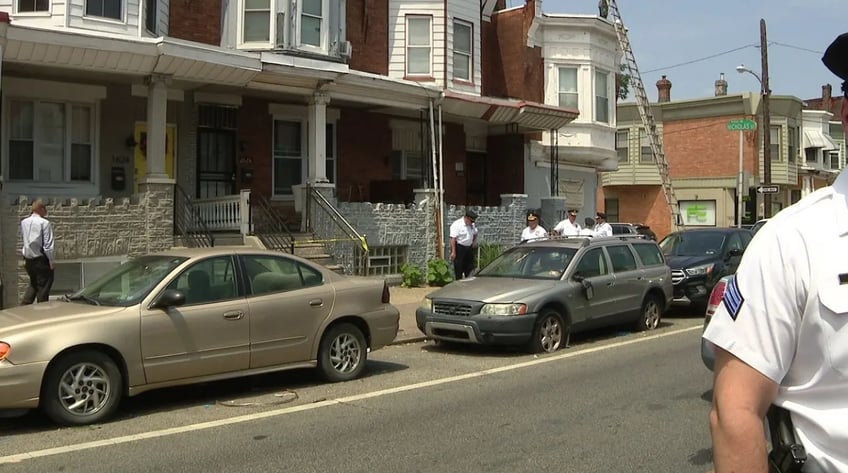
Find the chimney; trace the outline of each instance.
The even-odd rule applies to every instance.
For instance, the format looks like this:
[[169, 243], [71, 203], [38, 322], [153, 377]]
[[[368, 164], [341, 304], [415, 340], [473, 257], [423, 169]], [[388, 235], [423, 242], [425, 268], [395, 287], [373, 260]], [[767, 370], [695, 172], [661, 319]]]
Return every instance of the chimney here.
[[666, 75], [662, 75], [662, 77], [656, 84], [658, 91], [658, 103], [669, 102], [671, 101], [670, 93], [672, 85], [671, 81], [667, 79]]
[[830, 84], [822, 85], [822, 110], [830, 112], [832, 105], [832, 87]]
[[728, 85], [725, 79], [725, 73], [720, 73], [720, 77], [715, 83], [715, 96], [727, 96], [727, 87]]

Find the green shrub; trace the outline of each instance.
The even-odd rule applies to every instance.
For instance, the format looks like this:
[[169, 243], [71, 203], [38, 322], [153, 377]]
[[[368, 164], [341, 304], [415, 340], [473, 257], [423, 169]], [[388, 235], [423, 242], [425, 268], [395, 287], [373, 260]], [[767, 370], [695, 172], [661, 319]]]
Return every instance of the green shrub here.
[[427, 281], [430, 286], [441, 287], [446, 285], [454, 280], [452, 265], [443, 259], [435, 258], [428, 261]]
[[405, 263], [401, 266], [402, 278], [402, 287], [420, 287], [424, 282], [424, 276], [420, 268], [416, 265]]
[[492, 261], [502, 254], [504, 248], [500, 245], [488, 243], [484, 243], [479, 245], [479, 254], [477, 264], [477, 268], [482, 268], [489, 264]]

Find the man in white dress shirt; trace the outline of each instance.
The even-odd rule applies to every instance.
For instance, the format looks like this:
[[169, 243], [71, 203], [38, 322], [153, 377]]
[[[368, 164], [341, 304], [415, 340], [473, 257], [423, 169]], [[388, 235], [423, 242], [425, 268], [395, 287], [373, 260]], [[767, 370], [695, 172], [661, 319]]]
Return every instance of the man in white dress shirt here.
[[47, 214], [46, 204], [40, 199], [36, 199], [32, 205], [32, 214], [21, 221], [21, 233], [23, 242], [22, 253], [25, 260], [25, 268], [30, 280], [30, 284], [25, 293], [21, 305], [32, 304], [34, 300], [41, 302], [47, 301], [54, 277], [54, 241], [51, 223], [45, 218]]
[[520, 241], [523, 243], [530, 240], [535, 240], [547, 237], [548, 233], [545, 228], [538, 224], [538, 215], [533, 212], [530, 212], [527, 217], [528, 226], [522, 231]]
[[470, 276], [474, 268], [474, 249], [476, 245], [478, 231], [475, 223], [478, 215], [472, 210], [467, 210], [464, 216], [458, 219], [451, 224], [449, 233], [451, 250], [450, 257], [454, 265], [455, 279], [458, 280]]
[[558, 223], [553, 230], [553, 234], [564, 236], [576, 236], [580, 234], [581, 226], [575, 221], [579, 212], [575, 209], [570, 209], [568, 212], [567, 218]]
[[594, 229], [594, 237], [608, 237], [613, 236], [613, 231], [611, 226], [606, 220], [606, 214], [603, 212], [596, 212], [596, 223]]

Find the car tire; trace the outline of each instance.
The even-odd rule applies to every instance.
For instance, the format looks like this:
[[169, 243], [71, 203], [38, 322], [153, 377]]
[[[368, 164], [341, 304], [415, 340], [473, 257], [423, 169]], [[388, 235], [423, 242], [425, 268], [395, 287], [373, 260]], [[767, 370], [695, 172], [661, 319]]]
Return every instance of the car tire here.
[[364, 335], [360, 329], [353, 324], [343, 323], [331, 327], [323, 336], [319, 347], [318, 360], [318, 367], [325, 379], [331, 382], [347, 381], [358, 377], [363, 371], [367, 358], [367, 347]]
[[639, 317], [635, 327], [637, 331], [655, 330], [659, 325], [662, 315], [662, 303], [659, 298], [653, 295], [648, 295], [643, 302]]
[[121, 373], [114, 360], [103, 352], [92, 350], [83, 350], [67, 354], [52, 363], [46, 371], [41, 393], [41, 406], [44, 413], [53, 421], [62, 425], [74, 426], [98, 423], [110, 417], [117, 409], [123, 394], [123, 381]]
[[535, 325], [531, 338], [528, 344], [528, 351], [532, 353], [551, 353], [556, 351], [567, 344], [570, 333], [570, 326], [564, 321], [564, 317], [555, 310], [551, 309], [545, 309], [540, 313]]

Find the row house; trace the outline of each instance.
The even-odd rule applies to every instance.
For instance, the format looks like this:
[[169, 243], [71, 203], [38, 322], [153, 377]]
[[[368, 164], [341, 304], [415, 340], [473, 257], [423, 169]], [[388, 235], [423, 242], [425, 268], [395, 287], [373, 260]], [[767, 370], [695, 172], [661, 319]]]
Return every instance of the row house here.
[[802, 138], [803, 160], [799, 171], [801, 178], [801, 197], [823, 186], [831, 184], [838, 174], [846, 165], [846, 143], [844, 130], [840, 119], [843, 97], [832, 97], [832, 85], [827, 84], [822, 86], [822, 93], [821, 97], [804, 101]]
[[[738, 198], [743, 199], [742, 224], [752, 224], [763, 215], [763, 197], [755, 191], [763, 176], [762, 121], [762, 95], [751, 93], [727, 94], [727, 82], [723, 76], [715, 82], [715, 96], [689, 100], [671, 100], [671, 83], [664, 75], [657, 83], [659, 100], [652, 107], [684, 225], [688, 227], [709, 226], [727, 227], [737, 224]], [[616, 141], [619, 163], [619, 171], [602, 174], [602, 198], [610, 220], [641, 222], [651, 226], [660, 238], [671, 231], [671, 216], [662, 191], [660, 176], [635, 102], [618, 105], [618, 135]], [[772, 215], [801, 198], [803, 187], [800, 177], [803, 167], [801, 144], [802, 125], [808, 118], [802, 113], [804, 104], [796, 97], [772, 95], [770, 99], [771, 184], [777, 184], [780, 192], [772, 196]], [[758, 124], [756, 131], [733, 131], [728, 128], [728, 122], [741, 119], [753, 120]], [[743, 190], [741, 196], [737, 190], [740, 171], [740, 133], [742, 160], [741, 169]], [[820, 141], [824, 140], [820, 131], [815, 137]]]
[[[582, 181], [582, 201], [590, 209], [594, 198], [593, 169], [609, 166], [610, 140], [597, 131], [615, 126], [612, 115], [597, 111], [600, 96], [610, 111], [616, 61], [607, 20], [586, 18], [588, 36], [602, 36], [599, 56], [577, 58], [580, 53], [542, 53], [552, 31], [570, 28], [566, 21], [544, 17], [536, 0], [508, 9], [503, 0], [292, 0], [175, 1], [163, 0], [1, 0], [0, 43], [2, 50], [2, 122], [0, 128], [0, 179], [5, 206], [0, 225], [4, 305], [13, 305], [26, 282], [19, 255], [18, 220], [27, 214], [32, 198], [46, 198], [56, 230], [59, 264], [55, 293], [76, 289], [129, 256], [179, 245], [212, 243], [198, 234], [234, 232], [236, 245], [253, 236], [266, 246], [293, 249], [287, 227], [257, 225], [284, 219], [310, 233], [306, 239], [336, 240], [340, 230], [345, 237], [366, 237], [375, 274], [396, 273], [404, 261], [422, 265], [442, 252], [447, 225], [468, 206], [477, 206], [485, 239], [510, 244], [523, 226], [529, 187], [536, 189], [551, 175], [555, 177], [548, 193], [534, 191], [533, 199], [576, 199]], [[560, 64], [578, 66], [579, 102], [561, 99]], [[569, 132], [564, 127], [589, 110], [592, 117]], [[595, 157], [577, 151], [580, 146], [596, 147]], [[263, 239], [261, 233], [286, 233], [282, 239]]]

